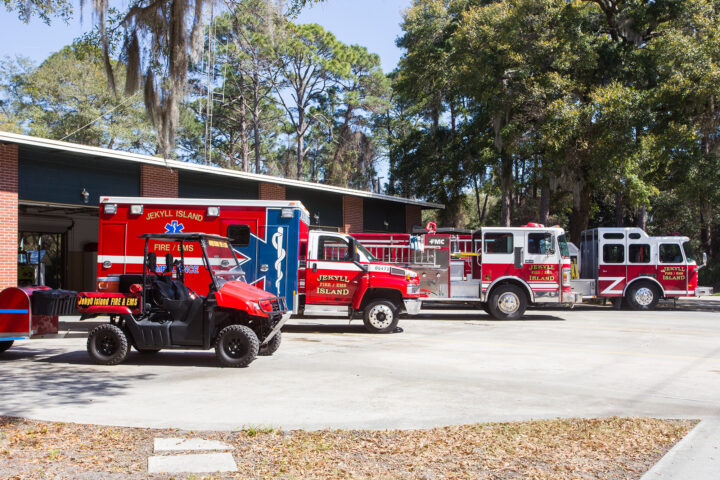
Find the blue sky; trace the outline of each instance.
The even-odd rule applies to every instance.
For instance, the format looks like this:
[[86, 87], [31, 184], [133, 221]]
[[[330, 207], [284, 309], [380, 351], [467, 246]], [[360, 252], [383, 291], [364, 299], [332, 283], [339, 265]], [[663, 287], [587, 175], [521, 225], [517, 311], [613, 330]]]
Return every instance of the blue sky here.
[[[326, 0], [302, 11], [297, 20], [300, 23], [317, 23], [333, 33], [344, 43], [361, 45], [367, 47], [369, 51], [380, 55], [384, 72], [388, 72], [395, 68], [402, 52], [395, 45], [395, 40], [401, 34], [400, 26], [402, 11], [410, 5], [411, 0]], [[29, 57], [38, 64], [51, 53], [70, 43], [84, 32], [93, 29], [92, 15], [86, 10], [82, 24], [77, 14], [68, 24], [56, 19], [49, 26], [36, 19], [26, 25], [18, 20], [16, 13], [10, 13], [0, 6], [0, 57], [20, 55]], [[79, 8], [78, 1], [75, 8]]]

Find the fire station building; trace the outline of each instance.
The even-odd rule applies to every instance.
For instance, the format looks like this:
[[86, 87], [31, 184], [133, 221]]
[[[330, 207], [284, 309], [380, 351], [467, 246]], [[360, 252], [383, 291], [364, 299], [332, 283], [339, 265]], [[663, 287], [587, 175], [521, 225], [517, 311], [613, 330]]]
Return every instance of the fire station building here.
[[0, 131], [0, 289], [18, 284], [21, 279], [30, 284], [41, 281], [51, 287], [78, 290], [95, 290], [98, 225], [98, 202], [100, 196], [129, 196], [281, 200], [299, 200], [309, 210], [312, 227], [338, 231], [404, 233], [421, 224], [422, 209], [440, 209], [443, 205], [393, 196], [171, 160], [166, 161], [161, 158], [4, 132]]

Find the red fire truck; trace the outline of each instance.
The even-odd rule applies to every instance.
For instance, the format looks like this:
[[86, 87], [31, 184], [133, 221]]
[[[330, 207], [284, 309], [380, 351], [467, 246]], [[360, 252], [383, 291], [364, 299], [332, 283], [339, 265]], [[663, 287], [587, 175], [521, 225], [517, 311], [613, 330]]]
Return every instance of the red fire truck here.
[[564, 229], [557, 227], [545, 227], [534, 223], [521, 227], [484, 227], [472, 233], [455, 231], [418, 234], [358, 234], [354, 235], [373, 255], [382, 261], [411, 268], [419, 274], [421, 291], [428, 296], [420, 301], [425, 305], [435, 302], [461, 304], [477, 304], [497, 319], [519, 319], [529, 304], [550, 303], [572, 304], [577, 300], [570, 287], [571, 264]]
[[574, 278], [571, 282], [574, 290], [585, 298], [606, 298], [622, 300], [633, 310], [653, 309], [661, 298], [673, 298], [699, 296], [702, 291], [709, 290], [698, 286], [698, 270], [706, 264], [707, 258], [704, 253], [702, 263], [698, 265], [690, 244], [689, 238], [684, 236], [648, 236], [641, 228], [599, 228], [583, 231], [577, 257], [573, 259]]
[[[310, 230], [308, 212], [300, 202], [278, 201], [125, 197], [100, 197], [100, 228], [98, 258], [98, 290], [126, 292], [128, 286], [136, 282], [142, 267], [143, 242], [136, 238], [142, 233], [195, 231], [228, 236], [248, 282], [287, 300], [288, 310], [297, 315], [342, 315], [352, 318], [355, 312], [362, 313], [366, 330], [376, 333], [392, 332], [398, 322], [398, 314], [404, 311], [412, 315], [419, 310], [419, 282], [417, 274], [407, 269], [378, 261], [350, 236], [339, 233]], [[196, 271], [203, 262], [198, 251], [186, 250], [184, 271], [187, 285], [203, 296], [208, 290], [207, 280]], [[158, 255], [177, 254], [168, 250], [169, 246], [158, 243], [153, 248]]]

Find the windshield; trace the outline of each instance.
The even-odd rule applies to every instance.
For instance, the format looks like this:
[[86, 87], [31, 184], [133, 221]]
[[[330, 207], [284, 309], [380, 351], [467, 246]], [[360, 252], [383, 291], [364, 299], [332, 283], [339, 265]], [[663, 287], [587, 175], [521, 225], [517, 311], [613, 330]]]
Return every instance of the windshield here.
[[683, 248], [687, 262], [695, 262], [696, 260], [692, 247], [689, 241], [687, 241], [682, 244]]
[[358, 242], [356, 242], [358, 252], [366, 257], [368, 262], [378, 262], [377, 258], [372, 255], [363, 245]]
[[207, 240], [206, 249], [211, 272], [218, 288], [222, 286], [225, 282], [235, 280], [245, 282], [245, 275], [238, 261], [232, 248], [227, 241], [214, 240]]
[[567, 239], [565, 234], [563, 234], [558, 236], [557, 240], [560, 251], [562, 257], [569, 258], [570, 256]]

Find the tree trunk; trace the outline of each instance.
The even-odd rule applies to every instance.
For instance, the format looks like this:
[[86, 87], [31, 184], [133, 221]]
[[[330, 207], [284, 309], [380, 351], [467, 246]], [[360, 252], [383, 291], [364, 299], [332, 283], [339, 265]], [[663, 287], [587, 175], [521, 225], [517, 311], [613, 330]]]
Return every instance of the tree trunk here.
[[479, 184], [478, 186], [477, 176], [473, 174], [474, 189], [478, 219], [480, 219], [481, 215], [480, 199]]
[[579, 245], [582, 231], [587, 229], [589, 220], [591, 197], [590, 189], [586, 184], [579, 191], [575, 190], [573, 197], [573, 206], [570, 221], [570, 239], [575, 245]]
[[259, 87], [259, 80], [256, 72], [253, 81], [254, 82], [253, 95], [253, 128], [255, 173], [260, 174], [261, 156], [261, 144], [259, 122], [260, 124], [260, 110]]
[[542, 186], [540, 199], [538, 220], [542, 225], [547, 225], [549, 221], [549, 213], [550, 195], [549, 186]]
[[647, 225], [647, 216], [648, 218], [647, 206], [642, 206], [638, 207], [636, 226], [640, 228], [645, 232]]
[[513, 183], [513, 160], [504, 154], [501, 157], [501, 225], [507, 227], [511, 226], [512, 193]]
[[489, 193], [486, 193], [481, 214], [480, 217], [480, 222], [481, 226], [484, 221], [486, 214], [489, 197]]
[[622, 191], [616, 189], [615, 196], [615, 227], [624, 227], [624, 200]]
[[709, 257], [712, 256], [712, 208], [710, 204], [704, 201], [700, 208], [700, 220], [701, 230], [700, 234], [703, 251], [707, 253]]

